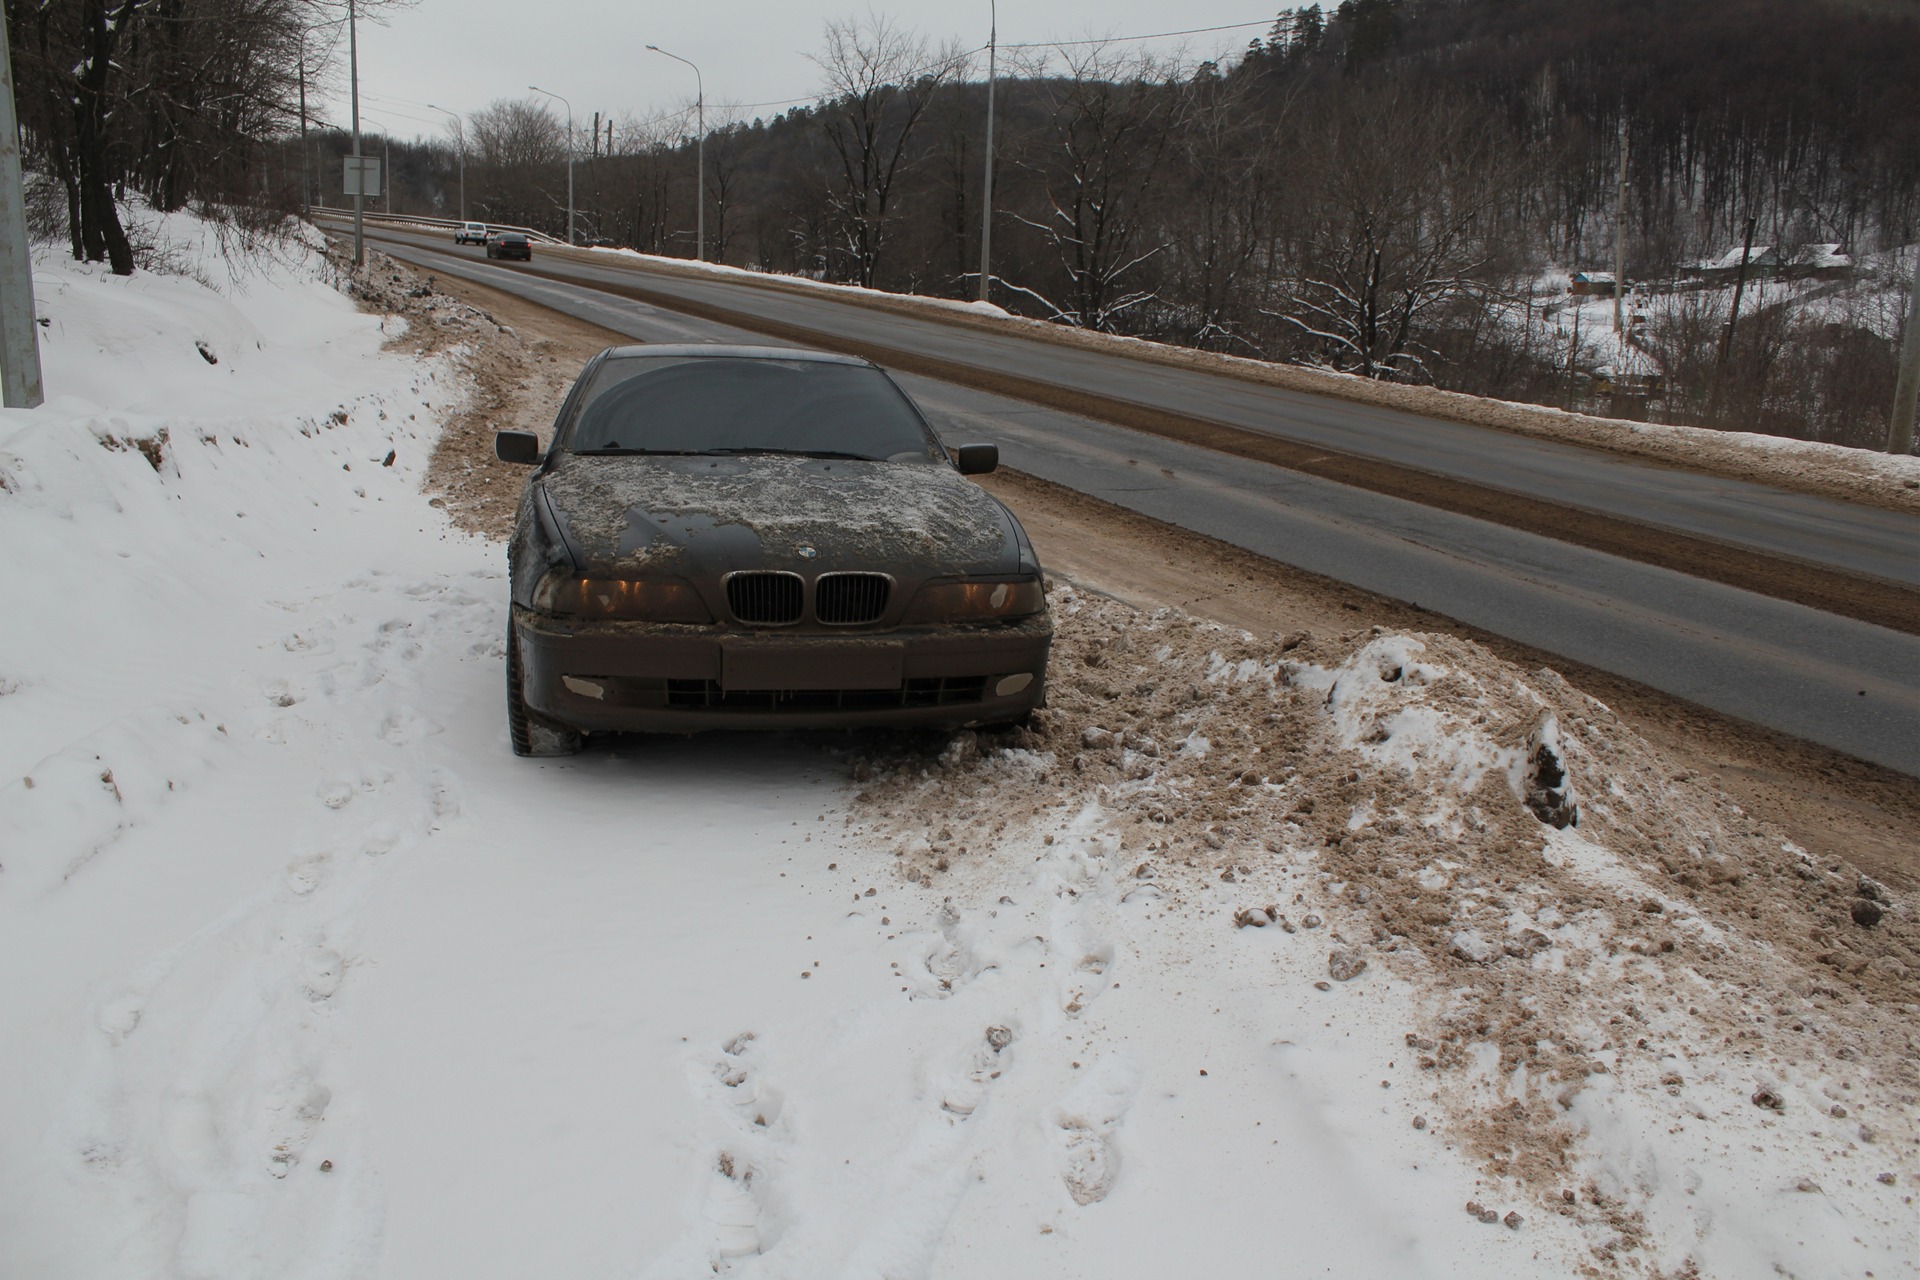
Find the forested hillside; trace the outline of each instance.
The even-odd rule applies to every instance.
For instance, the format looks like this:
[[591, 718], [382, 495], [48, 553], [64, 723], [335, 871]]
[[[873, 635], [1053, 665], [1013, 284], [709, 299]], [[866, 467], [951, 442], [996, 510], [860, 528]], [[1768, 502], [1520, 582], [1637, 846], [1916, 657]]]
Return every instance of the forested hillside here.
[[[1871, 445], [1883, 437], [1907, 273], [1896, 251], [1920, 239], [1920, 28], [1912, 6], [1812, 0], [1351, 0], [1285, 11], [1236, 58], [1196, 64], [1148, 56], [1127, 41], [999, 49], [990, 298], [1011, 310], [1067, 324], [1491, 395]], [[822, 98], [771, 117], [740, 119], [709, 102], [704, 177], [708, 257], [740, 265], [915, 292], [971, 297], [978, 292], [987, 87], [985, 51], [947, 48], [872, 16], [828, 28], [821, 45]], [[168, 208], [196, 195], [297, 205], [301, 181], [336, 192], [343, 133], [316, 131], [303, 158], [293, 136], [286, 41], [218, 101], [258, 99], [252, 110], [189, 108], [154, 75], [119, 78], [133, 111], [60, 109], [68, 67], [90, 68], [97, 25], [49, 42], [45, 13], [16, 6], [12, 17], [30, 151], [66, 185], [75, 251], [98, 257], [88, 175], [144, 191]], [[368, 141], [393, 162], [393, 211], [458, 213], [461, 148], [469, 215], [565, 233], [567, 131], [542, 99], [504, 97], [467, 117], [458, 139]], [[692, 112], [643, 120], [606, 103], [574, 136], [579, 235], [657, 253], [694, 254], [697, 168]], [[1609, 300], [1568, 298], [1570, 272], [1613, 272], [1623, 126], [1628, 339], [1614, 337]], [[126, 40], [137, 65], [157, 65], [156, 41], [181, 37], [148, 6], [120, 0], [148, 34]], [[1700, 271], [1703, 259], [1737, 262], [1751, 226], [1753, 270]], [[174, 9], [225, 13], [229, 0], [166, 0]], [[259, 25], [273, 3], [236, 11]], [[184, 164], [181, 137], [217, 142], [196, 148]]]

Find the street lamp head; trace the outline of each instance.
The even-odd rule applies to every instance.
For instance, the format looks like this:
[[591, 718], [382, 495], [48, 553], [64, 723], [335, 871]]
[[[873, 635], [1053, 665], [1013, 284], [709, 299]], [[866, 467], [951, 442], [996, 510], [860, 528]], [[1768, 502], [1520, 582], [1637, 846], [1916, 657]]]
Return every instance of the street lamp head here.
[[649, 44], [644, 47], [651, 51], [659, 52], [661, 51], [657, 45]]

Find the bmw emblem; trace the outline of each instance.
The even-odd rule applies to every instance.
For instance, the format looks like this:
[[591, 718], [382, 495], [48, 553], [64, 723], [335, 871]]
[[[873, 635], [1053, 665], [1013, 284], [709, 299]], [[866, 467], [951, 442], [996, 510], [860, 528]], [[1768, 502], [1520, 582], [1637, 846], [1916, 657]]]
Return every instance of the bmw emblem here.
[[815, 548], [811, 546], [803, 545], [798, 548], [798, 553], [802, 558], [812, 560], [817, 554]]

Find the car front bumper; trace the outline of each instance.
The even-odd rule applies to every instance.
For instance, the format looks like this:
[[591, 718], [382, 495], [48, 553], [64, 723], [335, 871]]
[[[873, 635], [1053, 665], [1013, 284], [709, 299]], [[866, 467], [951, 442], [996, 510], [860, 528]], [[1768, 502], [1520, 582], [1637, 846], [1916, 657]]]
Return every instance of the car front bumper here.
[[632, 622], [581, 622], [514, 607], [513, 632], [520, 651], [526, 706], [546, 719], [584, 731], [694, 732], [715, 729], [903, 727], [958, 728], [1018, 720], [1043, 703], [1052, 625], [1048, 615], [992, 626], [904, 627], [882, 632], [802, 633]]

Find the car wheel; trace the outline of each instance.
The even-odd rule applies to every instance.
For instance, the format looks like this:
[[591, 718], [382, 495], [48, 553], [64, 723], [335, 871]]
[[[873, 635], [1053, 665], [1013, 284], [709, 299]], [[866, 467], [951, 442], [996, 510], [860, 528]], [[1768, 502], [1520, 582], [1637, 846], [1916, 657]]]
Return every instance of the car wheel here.
[[507, 709], [511, 741], [516, 756], [542, 758], [562, 757], [577, 754], [582, 747], [585, 736], [578, 731], [556, 725], [528, 711], [524, 699], [523, 676], [516, 638], [510, 623], [506, 646]]

